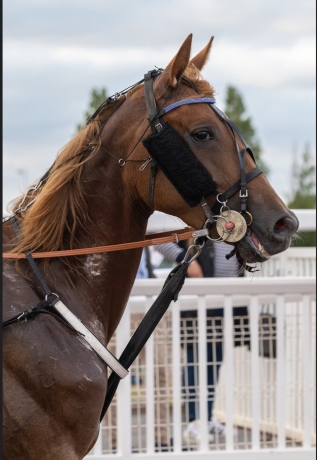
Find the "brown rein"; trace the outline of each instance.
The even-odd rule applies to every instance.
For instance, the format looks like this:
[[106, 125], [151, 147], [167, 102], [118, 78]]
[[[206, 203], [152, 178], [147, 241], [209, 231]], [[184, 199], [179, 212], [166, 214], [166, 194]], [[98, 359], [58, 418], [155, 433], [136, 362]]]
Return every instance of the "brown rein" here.
[[[138, 248], [154, 245], [180, 241], [196, 237], [195, 230], [191, 227], [187, 227], [172, 232], [164, 232], [146, 235], [145, 240], [141, 241], [111, 245], [88, 248], [65, 250], [46, 252], [37, 252], [31, 253], [33, 258], [45, 258], [62, 257], [109, 252]], [[21, 259], [26, 258], [25, 253], [18, 253], [6, 252], [2, 254], [4, 259]]]

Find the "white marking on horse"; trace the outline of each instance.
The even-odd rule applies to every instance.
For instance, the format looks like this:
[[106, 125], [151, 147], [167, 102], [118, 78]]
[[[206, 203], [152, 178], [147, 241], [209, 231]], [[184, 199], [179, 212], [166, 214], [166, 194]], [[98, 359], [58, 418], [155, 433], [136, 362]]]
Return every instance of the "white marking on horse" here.
[[94, 334], [94, 335], [102, 337], [104, 336], [104, 328], [102, 323], [97, 318], [93, 318], [93, 319], [89, 321], [89, 329], [91, 329]]
[[99, 366], [95, 361], [94, 363], [95, 365], [100, 372], [101, 374], [103, 371], [103, 370], [101, 366]]
[[96, 277], [101, 275], [102, 267], [103, 263], [105, 259], [106, 255], [100, 254], [90, 254], [86, 257], [86, 261], [84, 265], [86, 271], [88, 275]]
[[4, 271], [3, 275], [10, 281], [12, 282], [16, 282], [17, 280], [16, 273], [14, 272]]

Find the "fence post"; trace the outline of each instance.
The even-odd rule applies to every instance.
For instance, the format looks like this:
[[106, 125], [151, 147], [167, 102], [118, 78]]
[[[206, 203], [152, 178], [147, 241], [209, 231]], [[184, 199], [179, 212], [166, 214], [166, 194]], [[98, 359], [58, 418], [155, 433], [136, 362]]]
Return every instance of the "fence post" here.
[[[145, 360], [146, 366], [146, 451], [149, 455], [154, 453], [154, 433], [155, 429], [154, 427], [155, 419], [154, 414], [155, 410], [154, 391], [154, 344], [154, 332], [149, 338], [145, 346], [146, 356]], [[156, 297], [147, 297], [146, 302], [146, 312], [149, 310]]]
[[251, 342], [251, 365], [252, 387], [252, 450], [259, 450], [260, 446], [260, 427], [259, 423], [260, 417], [260, 385], [259, 362], [259, 314], [258, 309], [259, 301], [258, 296], [251, 297], [249, 312], [250, 320]]
[[182, 450], [182, 442], [181, 419], [181, 373], [180, 340], [180, 301], [178, 300], [171, 305], [172, 315], [172, 346], [173, 360], [172, 364], [173, 368], [172, 372], [173, 378], [173, 438], [174, 452], [179, 454]]
[[312, 345], [311, 338], [311, 326], [310, 303], [310, 296], [304, 294], [303, 299], [303, 344], [302, 351], [303, 349], [302, 361], [303, 383], [303, 406], [304, 412], [303, 417], [304, 427], [303, 446], [307, 448], [311, 446], [312, 426], [311, 407], [312, 409], [312, 395], [310, 386], [312, 365], [311, 358], [311, 349]]
[[199, 382], [199, 408], [200, 420], [201, 434], [200, 451], [207, 452], [208, 450], [208, 425], [207, 402], [208, 398], [207, 385], [207, 355], [206, 351], [207, 345], [207, 336], [206, 331], [207, 327], [206, 320], [206, 304], [205, 297], [199, 296], [198, 301], [198, 342]]
[[285, 449], [285, 423], [286, 419], [285, 415], [286, 401], [286, 396], [285, 392], [286, 386], [286, 381], [285, 348], [284, 325], [285, 316], [284, 307], [284, 297], [278, 294], [276, 302], [277, 328], [277, 371], [276, 376], [277, 380], [276, 385], [277, 389], [276, 394], [276, 411], [278, 434], [278, 448], [281, 450]]
[[226, 451], [232, 451], [234, 446], [233, 441], [233, 398], [234, 390], [233, 392], [234, 384], [233, 359], [233, 348], [232, 305], [232, 297], [226, 295], [224, 299], [225, 339], [225, 352], [226, 374]]
[[[130, 373], [126, 378], [121, 381], [118, 387], [117, 394], [117, 448], [118, 454], [121, 454], [122, 458], [129, 459], [131, 455], [132, 445], [132, 440], [131, 429], [132, 425], [131, 402], [131, 377]], [[131, 305], [128, 303], [123, 317], [118, 326], [116, 334], [117, 342], [117, 355], [120, 356], [126, 345], [127, 338], [131, 337]]]

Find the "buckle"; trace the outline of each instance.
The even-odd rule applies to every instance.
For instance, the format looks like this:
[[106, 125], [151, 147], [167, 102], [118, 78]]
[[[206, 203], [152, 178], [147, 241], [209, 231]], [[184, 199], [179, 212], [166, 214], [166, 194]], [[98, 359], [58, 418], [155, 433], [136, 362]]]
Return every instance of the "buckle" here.
[[206, 236], [208, 236], [209, 232], [207, 228], [202, 228], [204, 229], [196, 230], [192, 233], [192, 237], [194, 238], [198, 238]]
[[159, 122], [155, 124], [155, 127], [158, 132], [161, 132], [163, 128], [162, 124]]
[[17, 318], [17, 321], [20, 322], [25, 322], [27, 321], [27, 317], [26, 312], [21, 313]]

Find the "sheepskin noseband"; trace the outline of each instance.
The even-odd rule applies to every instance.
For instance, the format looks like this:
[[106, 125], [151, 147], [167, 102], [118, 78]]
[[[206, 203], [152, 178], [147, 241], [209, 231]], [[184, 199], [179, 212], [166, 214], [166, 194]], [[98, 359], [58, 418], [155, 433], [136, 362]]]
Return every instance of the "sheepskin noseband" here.
[[159, 167], [187, 203], [192, 207], [198, 205], [203, 197], [213, 194], [217, 195], [216, 185], [208, 171], [197, 159], [190, 150], [185, 142], [177, 132], [167, 123], [163, 121], [163, 130], [151, 134], [142, 142]]

